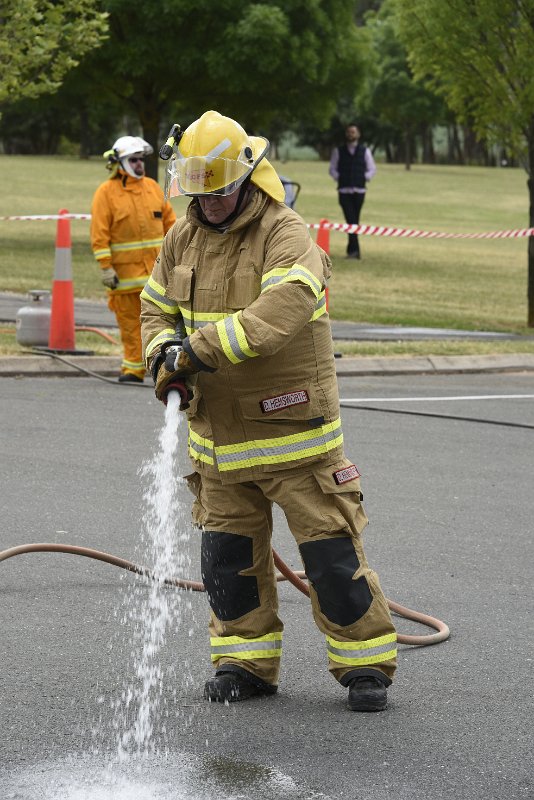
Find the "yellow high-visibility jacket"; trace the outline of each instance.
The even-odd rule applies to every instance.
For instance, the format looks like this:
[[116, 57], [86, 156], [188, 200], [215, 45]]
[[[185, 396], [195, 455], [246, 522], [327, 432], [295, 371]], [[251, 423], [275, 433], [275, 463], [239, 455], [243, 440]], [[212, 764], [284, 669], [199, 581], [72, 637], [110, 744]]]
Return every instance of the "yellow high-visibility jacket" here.
[[177, 219], [170, 203], [165, 202], [162, 190], [155, 181], [147, 177], [135, 179], [120, 171], [116, 177], [101, 184], [94, 194], [91, 211], [91, 246], [95, 257], [102, 269], [113, 267], [117, 273], [120, 281], [113, 293], [140, 292], [145, 284], [166, 233]]
[[304, 221], [292, 210], [257, 189], [242, 214], [222, 233], [200, 222], [195, 200], [165, 238], [151, 276], [141, 295], [141, 319], [144, 354], [148, 366], [163, 342], [173, 336], [177, 324], [183, 321], [188, 335], [182, 346], [200, 368], [189, 410], [189, 453], [198, 472], [216, 473], [226, 483], [259, 478], [269, 472], [329, 459], [326, 463], [339, 462], [343, 451], [337, 384], [330, 324], [326, 309], [325, 286], [330, 273], [330, 259], [312, 240]]

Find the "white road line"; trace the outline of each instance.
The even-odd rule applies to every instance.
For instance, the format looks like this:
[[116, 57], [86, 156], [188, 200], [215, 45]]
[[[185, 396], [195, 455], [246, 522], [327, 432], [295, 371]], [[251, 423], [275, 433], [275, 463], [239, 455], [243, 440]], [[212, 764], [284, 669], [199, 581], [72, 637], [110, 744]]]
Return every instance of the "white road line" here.
[[415, 402], [438, 402], [461, 401], [496, 400], [521, 399], [534, 399], [534, 394], [507, 394], [505, 395], [485, 395], [463, 396], [440, 396], [418, 397], [398, 397], [340, 398], [340, 402], [345, 403], [392, 403]]

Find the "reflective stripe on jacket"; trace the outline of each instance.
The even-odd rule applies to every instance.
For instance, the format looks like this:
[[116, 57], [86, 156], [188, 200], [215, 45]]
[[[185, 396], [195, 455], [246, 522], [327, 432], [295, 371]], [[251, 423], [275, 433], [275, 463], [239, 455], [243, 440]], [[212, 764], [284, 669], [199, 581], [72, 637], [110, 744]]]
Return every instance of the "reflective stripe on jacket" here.
[[198, 373], [188, 414], [189, 422], [189, 453], [198, 472], [217, 472], [224, 482], [248, 480], [272, 471], [325, 459], [337, 460], [342, 453], [342, 436], [331, 332], [325, 301], [325, 286], [330, 273], [330, 260], [313, 242], [303, 220], [292, 210], [256, 190], [244, 212], [222, 233], [200, 222], [196, 200], [190, 204], [186, 216], [178, 221], [167, 237], [141, 297], [142, 338], [147, 365], [179, 323], [184, 322], [188, 336], [184, 341], [184, 349], [205, 368]]
[[156, 182], [146, 177], [138, 180], [119, 172], [117, 177], [102, 184], [94, 194], [91, 212], [91, 243], [94, 257], [102, 268], [113, 267], [117, 273], [120, 281], [114, 292], [141, 291], [152, 268], [165, 234], [177, 219], [169, 203], [165, 202], [162, 190]]

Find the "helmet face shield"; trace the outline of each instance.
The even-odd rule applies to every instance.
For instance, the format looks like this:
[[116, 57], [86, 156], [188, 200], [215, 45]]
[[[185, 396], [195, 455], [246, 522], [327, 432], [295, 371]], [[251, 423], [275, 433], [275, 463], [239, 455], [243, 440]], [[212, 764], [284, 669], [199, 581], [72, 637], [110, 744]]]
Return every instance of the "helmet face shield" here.
[[269, 147], [269, 142], [261, 137], [254, 137], [240, 152], [237, 159], [225, 158], [222, 154], [231, 143], [226, 139], [220, 145], [205, 155], [196, 155], [184, 156], [180, 151], [179, 147], [175, 147], [173, 156], [168, 163], [165, 185], [166, 198], [181, 194], [189, 196], [218, 195], [226, 196], [236, 191], [264, 157]]
[[254, 165], [248, 165], [230, 159], [218, 158], [213, 160], [198, 156], [193, 156], [188, 158], [176, 160], [177, 183], [182, 194], [189, 195], [202, 195], [206, 194], [227, 195], [235, 191], [252, 171]]

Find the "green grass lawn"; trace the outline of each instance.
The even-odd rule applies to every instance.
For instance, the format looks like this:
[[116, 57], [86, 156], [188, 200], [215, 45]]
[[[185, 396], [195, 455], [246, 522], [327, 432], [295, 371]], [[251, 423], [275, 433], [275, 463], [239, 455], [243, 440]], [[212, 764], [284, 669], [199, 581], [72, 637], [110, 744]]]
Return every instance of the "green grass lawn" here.
[[[330, 251], [334, 267], [329, 289], [331, 314], [334, 319], [371, 323], [409, 325], [533, 333], [526, 328], [527, 240], [449, 240], [397, 239], [374, 236], [361, 236], [362, 262], [344, 259], [346, 234], [330, 232]], [[415, 166], [408, 172], [401, 165], [378, 165], [378, 173], [370, 184], [361, 222], [422, 230], [479, 232], [527, 227], [528, 198], [525, 173], [518, 169], [490, 169], [470, 167]], [[56, 213], [62, 207], [73, 213], [88, 213], [95, 188], [107, 177], [103, 159], [82, 160], [66, 157], [0, 156], [3, 192], [0, 197], [0, 215]], [[24, 292], [32, 288], [51, 289], [54, 266], [55, 222], [0, 221], [0, 290]], [[315, 223], [324, 218], [334, 222], [344, 222], [326, 162], [295, 162], [275, 163], [278, 172], [302, 184], [296, 208], [307, 223]], [[104, 299], [105, 295], [89, 246], [89, 221], [72, 221], [74, 296]], [[180, 216], [187, 204], [186, 197], [171, 201]], [[473, 352], [472, 344], [466, 343], [466, 352]], [[491, 352], [500, 351], [495, 342]]]

